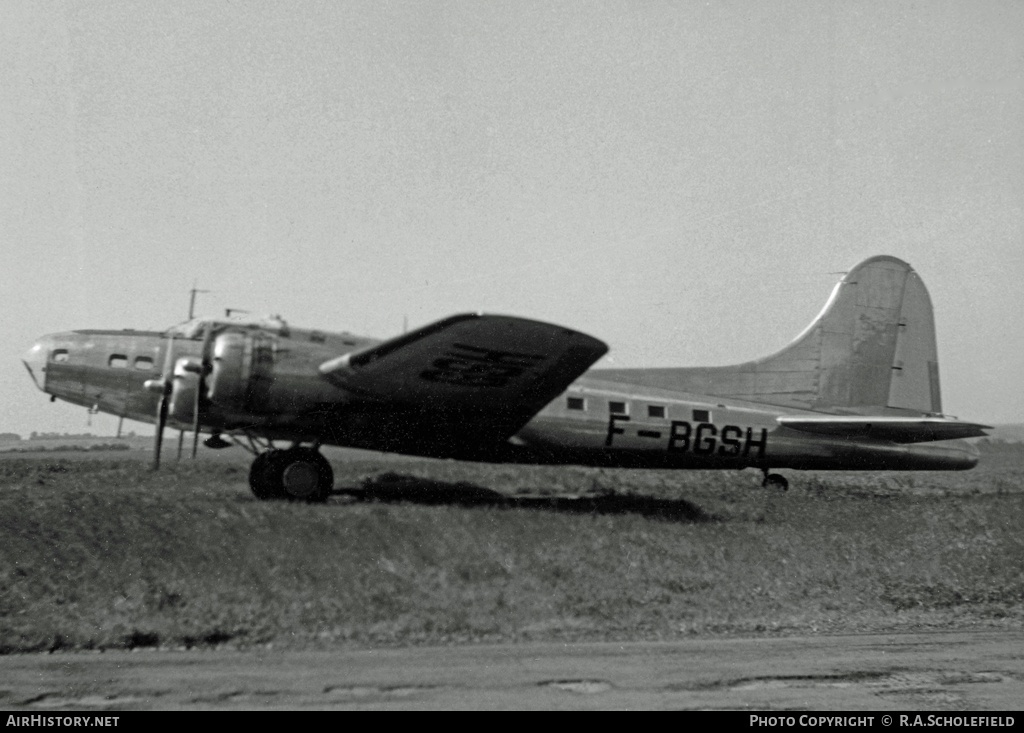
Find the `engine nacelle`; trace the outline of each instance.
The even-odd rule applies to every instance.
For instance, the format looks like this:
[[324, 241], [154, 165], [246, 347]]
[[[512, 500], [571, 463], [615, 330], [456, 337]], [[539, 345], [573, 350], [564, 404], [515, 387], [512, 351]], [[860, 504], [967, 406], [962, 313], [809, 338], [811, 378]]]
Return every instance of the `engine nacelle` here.
[[207, 381], [207, 395], [211, 402], [227, 409], [240, 411], [245, 409], [248, 375], [243, 375], [243, 371], [248, 371], [245, 367], [246, 336], [242, 333], [228, 332], [217, 336], [213, 343], [212, 370]]
[[274, 407], [267, 397], [274, 383], [274, 350], [272, 336], [259, 332], [248, 333], [229, 331], [220, 334], [213, 340], [211, 373], [207, 379], [207, 398], [214, 404], [226, 410], [236, 412], [259, 413], [273, 411]]
[[180, 358], [175, 361], [171, 390], [168, 405], [168, 419], [175, 421], [189, 423], [193, 421], [195, 404], [201, 366], [201, 359], [189, 356]]
[[230, 415], [275, 418], [304, 413], [314, 406], [340, 401], [340, 390], [322, 378], [315, 368], [324, 357], [310, 355], [290, 345], [278, 350], [274, 335], [261, 331], [223, 331], [212, 340], [209, 358], [210, 372], [205, 381], [206, 389], [205, 396], [214, 411]]

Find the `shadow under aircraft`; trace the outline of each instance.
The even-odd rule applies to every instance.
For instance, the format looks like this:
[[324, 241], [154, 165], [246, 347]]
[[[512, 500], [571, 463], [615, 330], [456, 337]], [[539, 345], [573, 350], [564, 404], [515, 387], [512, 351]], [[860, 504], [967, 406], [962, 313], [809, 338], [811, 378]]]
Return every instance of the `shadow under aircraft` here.
[[519, 509], [538, 509], [565, 513], [611, 515], [632, 514], [669, 521], [699, 523], [717, 521], [716, 517], [707, 513], [694, 503], [681, 499], [663, 499], [641, 495], [599, 494], [577, 496], [509, 495], [468, 482], [447, 482], [393, 473], [386, 473], [365, 481], [360, 488], [335, 489], [334, 494], [359, 501], [394, 504], [401, 503], [435, 506], [485, 507]]

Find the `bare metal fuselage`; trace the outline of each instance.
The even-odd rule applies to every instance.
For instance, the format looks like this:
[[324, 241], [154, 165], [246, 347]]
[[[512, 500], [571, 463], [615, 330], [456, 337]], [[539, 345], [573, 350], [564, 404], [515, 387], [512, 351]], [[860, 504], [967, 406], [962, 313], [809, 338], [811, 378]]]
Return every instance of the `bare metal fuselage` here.
[[[209, 432], [247, 433], [275, 440], [303, 441], [422, 455], [504, 462], [642, 467], [740, 469], [745, 467], [848, 470], [961, 470], [977, 464], [977, 451], [962, 439], [908, 444], [875, 439], [813, 435], [778, 425], [779, 415], [821, 414], [730, 398], [716, 398], [652, 386], [604, 379], [589, 372], [524, 424], [511, 439], [498, 445], [456, 445], [435, 439], [458, 416], [410, 408], [343, 389], [323, 378], [317, 367], [330, 359], [374, 345], [378, 341], [349, 334], [297, 329], [248, 329], [244, 333], [249, 368], [241, 401], [229, 409], [211, 402], [203, 410], [202, 429]], [[202, 339], [194, 334], [170, 340], [161, 332], [92, 330], [53, 334], [40, 340], [24, 359], [38, 387], [57, 399], [134, 420], [154, 423], [160, 397], [145, 384], [161, 376], [167, 366], [169, 343], [174, 360], [202, 354]], [[171, 414], [169, 424], [180, 429], [192, 429], [192, 409], [184, 404]]]

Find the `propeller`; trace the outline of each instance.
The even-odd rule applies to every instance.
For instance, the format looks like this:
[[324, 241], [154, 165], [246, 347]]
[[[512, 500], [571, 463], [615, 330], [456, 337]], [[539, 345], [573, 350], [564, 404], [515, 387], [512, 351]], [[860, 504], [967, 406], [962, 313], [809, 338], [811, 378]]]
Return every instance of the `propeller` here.
[[213, 370], [210, 361], [210, 347], [212, 339], [212, 324], [208, 323], [204, 325], [204, 330], [198, 375], [193, 408], [193, 433], [192, 458], [196, 459], [200, 430], [200, 421], [202, 401], [205, 397], [207, 376]]
[[154, 440], [154, 455], [152, 469], [158, 470], [160, 463], [163, 433], [167, 421], [169, 401], [169, 397], [173, 386], [173, 368], [174, 334], [170, 333], [168, 337], [165, 356], [165, 362], [161, 380], [147, 380], [145, 386], [150, 390], [159, 392], [160, 398], [158, 402], [156, 418], [156, 430]]

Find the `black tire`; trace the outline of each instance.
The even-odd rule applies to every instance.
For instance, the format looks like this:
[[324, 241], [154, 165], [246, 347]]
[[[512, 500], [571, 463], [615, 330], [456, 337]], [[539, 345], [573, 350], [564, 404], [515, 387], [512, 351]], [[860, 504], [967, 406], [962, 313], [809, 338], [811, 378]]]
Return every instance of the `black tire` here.
[[260, 454], [254, 460], [249, 471], [249, 485], [254, 495], [261, 500], [270, 500], [284, 498], [280, 482], [276, 477], [278, 466], [277, 466], [279, 455], [284, 451], [276, 450], [271, 450]]

